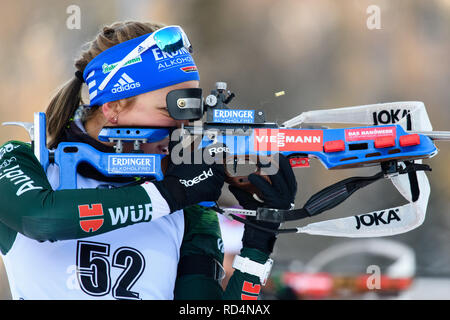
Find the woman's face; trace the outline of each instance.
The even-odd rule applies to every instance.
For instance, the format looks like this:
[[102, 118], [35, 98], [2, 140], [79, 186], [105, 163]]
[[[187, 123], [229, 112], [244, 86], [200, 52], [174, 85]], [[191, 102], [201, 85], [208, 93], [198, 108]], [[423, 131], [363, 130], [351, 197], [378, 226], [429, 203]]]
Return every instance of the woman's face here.
[[118, 116], [118, 121], [117, 125], [124, 126], [146, 126], [169, 127], [180, 126], [182, 122], [175, 120], [169, 116], [166, 103], [166, 97], [169, 92], [176, 89], [198, 88], [200, 82], [196, 81], [188, 81], [142, 94], [136, 96], [132, 104], [128, 107], [121, 110]]
[[[175, 120], [169, 116], [166, 103], [166, 97], [169, 92], [176, 89], [197, 88], [199, 87], [199, 81], [188, 81], [142, 94], [136, 96], [132, 103], [124, 109], [118, 111], [117, 123], [114, 125], [121, 126], [143, 126], [166, 127], [179, 127], [182, 123], [186, 123], [186, 121]], [[145, 153], [168, 154], [168, 149], [169, 137], [168, 137], [158, 142], [141, 144], [141, 148]], [[127, 144], [129, 145], [124, 144], [124, 152], [128, 152], [132, 150], [132, 144]]]

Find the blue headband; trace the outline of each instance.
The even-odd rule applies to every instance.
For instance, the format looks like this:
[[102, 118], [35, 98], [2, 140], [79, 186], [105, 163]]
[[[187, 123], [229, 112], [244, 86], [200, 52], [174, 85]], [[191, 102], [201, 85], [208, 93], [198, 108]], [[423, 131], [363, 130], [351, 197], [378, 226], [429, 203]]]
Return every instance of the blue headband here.
[[90, 106], [101, 105], [108, 102], [130, 97], [183, 82], [193, 80], [199, 80], [199, 75], [194, 61], [188, 50], [184, 48], [172, 53], [167, 53], [162, 51], [155, 45], [137, 57], [127, 62], [111, 79], [103, 90], [99, 90], [98, 87], [107, 76], [110, 71], [132, 50], [150, 35], [148, 34], [141, 36], [116, 45], [104, 51], [93, 59], [86, 67], [83, 74], [84, 79], [89, 88], [90, 102]]

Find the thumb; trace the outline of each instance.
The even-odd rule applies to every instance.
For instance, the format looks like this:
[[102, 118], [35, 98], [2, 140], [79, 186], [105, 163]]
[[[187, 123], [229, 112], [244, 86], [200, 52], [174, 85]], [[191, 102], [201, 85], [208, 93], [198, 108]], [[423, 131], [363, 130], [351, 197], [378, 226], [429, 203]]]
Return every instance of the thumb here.
[[239, 204], [246, 209], [252, 210], [256, 210], [258, 206], [258, 205], [257, 201], [253, 198], [252, 194], [232, 185], [228, 185], [230, 186], [228, 187], [230, 191], [238, 201]]

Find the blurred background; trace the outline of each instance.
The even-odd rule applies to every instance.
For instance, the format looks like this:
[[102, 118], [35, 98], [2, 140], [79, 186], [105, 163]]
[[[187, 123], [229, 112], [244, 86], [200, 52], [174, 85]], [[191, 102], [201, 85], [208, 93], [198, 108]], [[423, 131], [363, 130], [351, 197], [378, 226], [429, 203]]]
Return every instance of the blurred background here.
[[[81, 51], [83, 44], [93, 39], [102, 26], [121, 20], [151, 21], [181, 25], [188, 34], [194, 48], [194, 58], [200, 71], [202, 88], [208, 93], [217, 81], [225, 81], [236, 96], [232, 105], [264, 108], [267, 119], [281, 123], [305, 111], [395, 101], [423, 101], [435, 130], [450, 130], [450, 62], [450, 0], [398, 0], [394, 1], [368, 0], [182, 0], [69, 0], [3, 0], [0, 16], [0, 121], [32, 121], [33, 112], [44, 111], [51, 97], [60, 85], [74, 76], [73, 62]], [[425, 223], [415, 230], [388, 239], [411, 250], [414, 256], [414, 280], [393, 297], [424, 299], [450, 299], [450, 171], [449, 166], [450, 144], [438, 141], [439, 155], [425, 162], [434, 168], [429, 175], [432, 190]], [[273, 256], [275, 261], [273, 285], [265, 289], [269, 298], [308, 298], [292, 288], [283, 277], [283, 272], [302, 273], [314, 256], [332, 246], [358, 242], [362, 240], [304, 235], [280, 235]], [[403, 204], [404, 200], [388, 182], [380, 181], [368, 187], [334, 210], [307, 223], [382, 209]], [[311, 168], [295, 169], [301, 189], [295, 203], [300, 206], [314, 193], [335, 182], [349, 176], [373, 174], [377, 169], [351, 169], [329, 172], [318, 162], [311, 161]], [[369, 265], [378, 265], [384, 274], [392, 260], [368, 252], [360, 252], [333, 260], [320, 271], [339, 280], [350, 276], [367, 274]], [[12, 139], [29, 141], [25, 129], [0, 126], [0, 144]], [[0, 262], [0, 298], [9, 299], [8, 285]], [[79, 26], [72, 24], [73, 6], [79, 9]], [[230, 203], [230, 195], [225, 189], [224, 204]], [[350, 298], [366, 298], [364, 294], [346, 295]], [[385, 251], [390, 251], [390, 243], [381, 243]], [[370, 298], [384, 298], [373, 290]], [[284, 96], [274, 97], [279, 90], [285, 92]], [[339, 295], [330, 294], [321, 296], [333, 298]]]

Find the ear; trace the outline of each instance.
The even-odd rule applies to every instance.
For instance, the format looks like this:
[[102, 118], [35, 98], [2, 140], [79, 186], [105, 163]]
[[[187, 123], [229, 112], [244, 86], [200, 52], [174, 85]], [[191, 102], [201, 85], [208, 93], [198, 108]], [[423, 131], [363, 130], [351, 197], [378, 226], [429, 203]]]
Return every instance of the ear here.
[[115, 117], [116, 117], [119, 112], [119, 106], [117, 102], [113, 101], [114, 102], [107, 102], [102, 105], [102, 111], [105, 118], [109, 120], [109, 121]]

